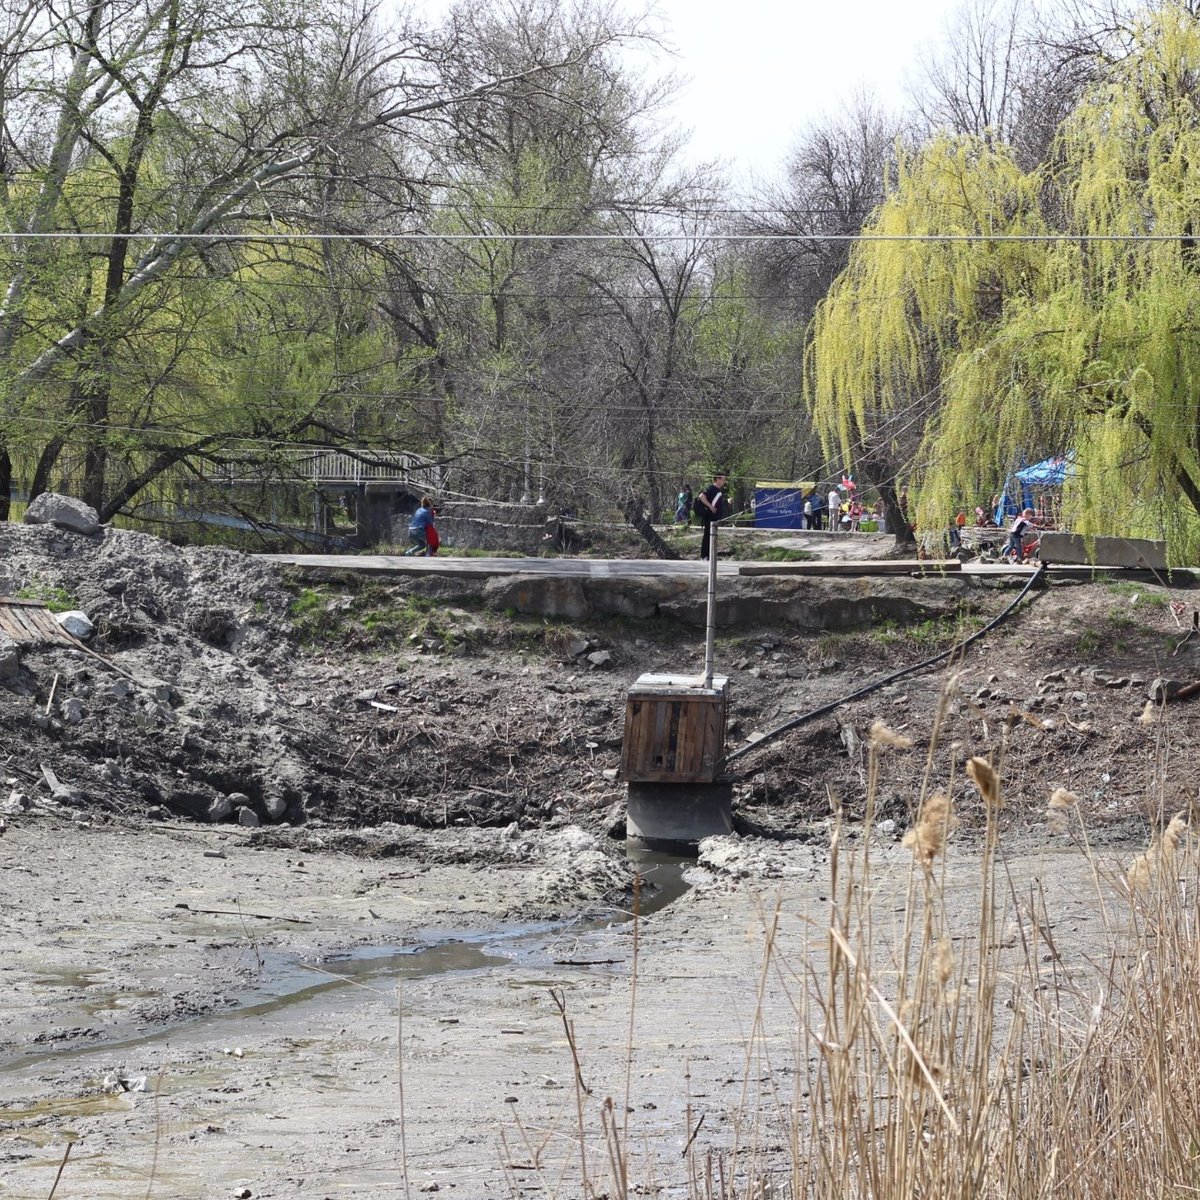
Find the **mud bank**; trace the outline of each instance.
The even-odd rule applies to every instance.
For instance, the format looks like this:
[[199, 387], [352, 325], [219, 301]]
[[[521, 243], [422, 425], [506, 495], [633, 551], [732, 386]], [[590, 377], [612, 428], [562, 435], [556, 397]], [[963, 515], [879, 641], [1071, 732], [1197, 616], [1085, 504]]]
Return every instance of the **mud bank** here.
[[[533, 926], [528, 915], [546, 893], [543, 863], [458, 865], [264, 846], [212, 830], [86, 830], [47, 822], [7, 835], [3, 934], [16, 951], [0, 968], [6, 1008], [0, 1091], [0, 1190], [15, 1197], [46, 1197], [70, 1145], [59, 1194], [95, 1197], [377, 1197], [443, 1190], [468, 1200], [527, 1192], [577, 1195], [581, 1164], [577, 1133], [581, 1103], [588, 1174], [606, 1177], [605, 1124], [627, 1107], [631, 1178], [678, 1191], [683, 1145], [775, 1171], [786, 1169], [788, 1116], [807, 1043], [798, 1023], [796, 981], [823, 962], [829, 901], [828, 850], [742, 842], [716, 844], [682, 898], [634, 925], [581, 881]], [[1090, 867], [1058, 843], [1035, 849], [1009, 863], [1014, 896], [1043, 890], [1064, 971], [1084, 963], [1099, 930]], [[902, 904], [912, 865], [910, 854], [884, 839], [877, 844], [876, 910], [885, 915]], [[966, 848], [951, 855], [946, 883], [970, 937], [980, 860]], [[769, 938], [776, 966], [764, 975], [763, 954]], [[579, 1057], [577, 1074], [563, 1012]]]

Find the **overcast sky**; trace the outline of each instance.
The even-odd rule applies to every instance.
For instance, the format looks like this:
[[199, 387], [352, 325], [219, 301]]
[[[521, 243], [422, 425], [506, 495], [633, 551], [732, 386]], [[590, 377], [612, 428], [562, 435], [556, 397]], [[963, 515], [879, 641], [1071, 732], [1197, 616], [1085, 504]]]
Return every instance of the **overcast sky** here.
[[761, 176], [774, 173], [801, 127], [824, 112], [833, 112], [857, 89], [868, 88], [884, 103], [903, 103], [907, 78], [916, 72], [922, 48], [941, 41], [946, 22], [960, 6], [957, 0], [712, 0], [658, 0], [679, 54], [675, 69], [689, 78], [674, 105], [678, 122], [692, 130], [693, 152], [698, 158], [717, 157], [727, 160], [740, 183], [753, 171]]
[[[857, 89], [867, 88], [888, 105], [903, 103], [907, 78], [917, 70], [921, 49], [941, 41], [947, 20], [960, 7], [959, 0], [708, 0], [657, 0], [657, 9], [677, 56], [671, 63], [664, 58], [659, 70], [673, 69], [684, 80], [671, 114], [680, 127], [691, 130], [691, 155], [695, 160], [723, 159], [735, 184], [746, 184], [753, 174], [764, 179], [777, 171], [799, 128], [823, 113], [833, 113]], [[436, 20], [449, 6], [450, 0], [410, 0], [415, 11]]]

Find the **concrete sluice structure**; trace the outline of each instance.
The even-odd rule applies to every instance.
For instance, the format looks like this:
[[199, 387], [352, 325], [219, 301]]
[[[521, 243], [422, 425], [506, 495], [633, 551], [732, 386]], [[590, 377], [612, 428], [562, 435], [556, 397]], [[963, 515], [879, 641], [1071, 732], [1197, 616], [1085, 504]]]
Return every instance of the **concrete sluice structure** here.
[[627, 847], [671, 854], [694, 854], [700, 839], [732, 831], [732, 784], [723, 778], [728, 690], [728, 678], [716, 675], [707, 688], [702, 677], [643, 673], [628, 693], [622, 751], [621, 776], [628, 785], [626, 832]]

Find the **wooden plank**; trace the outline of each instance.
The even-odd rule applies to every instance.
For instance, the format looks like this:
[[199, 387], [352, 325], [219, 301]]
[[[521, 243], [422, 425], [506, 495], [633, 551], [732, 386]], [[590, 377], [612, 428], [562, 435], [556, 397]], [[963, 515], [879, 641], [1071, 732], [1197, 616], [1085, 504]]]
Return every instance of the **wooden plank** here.
[[677, 735], [677, 749], [675, 763], [676, 774], [691, 772], [695, 749], [694, 716], [695, 703], [689, 700], [680, 700], [674, 703], [678, 712]]
[[686, 705], [678, 701], [668, 703], [669, 714], [667, 744], [668, 750], [667, 767], [676, 773], [686, 761], [686, 748], [687, 720]]
[[718, 706], [713, 705], [705, 715], [704, 730], [704, 753], [701, 766], [706, 781], [710, 781], [715, 777], [718, 754]]
[[77, 642], [57, 622], [49, 611], [40, 603], [25, 601], [12, 602], [7, 599], [0, 603], [0, 629], [19, 644], [34, 644], [49, 642], [75, 646]]
[[640, 703], [635, 701], [631, 695], [627, 700], [622, 748], [621, 773], [628, 778], [638, 764], [637, 747], [640, 730], [638, 718]]
[[873, 576], [909, 576], [915, 574], [937, 576], [961, 572], [963, 564], [956, 559], [944, 560], [883, 560], [824, 562], [760, 563], [750, 562], [738, 564], [737, 574], [741, 576], [823, 576], [846, 577]]
[[647, 760], [652, 768], [669, 773], [671, 769], [666, 760], [665, 749], [666, 730], [668, 711], [667, 705], [661, 702], [657, 702], [650, 705], [653, 716], [651, 738]]
[[626, 719], [621, 758], [623, 777], [630, 782], [696, 783], [711, 782], [719, 771], [724, 758], [724, 731], [726, 716], [725, 682], [722, 678], [722, 689], [718, 691], [673, 690], [665, 695], [644, 695], [631, 690], [627, 696]]

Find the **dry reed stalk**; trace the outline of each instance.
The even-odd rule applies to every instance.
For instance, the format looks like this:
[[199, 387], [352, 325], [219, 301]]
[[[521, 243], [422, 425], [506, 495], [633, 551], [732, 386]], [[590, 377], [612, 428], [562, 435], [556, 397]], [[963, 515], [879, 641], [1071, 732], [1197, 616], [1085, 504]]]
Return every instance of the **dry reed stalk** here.
[[621, 1128], [621, 1144], [623, 1152], [619, 1162], [621, 1174], [620, 1187], [622, 1194], [628, 1191], [628, 1178], [629, 1164], [627, 1158], [629, 1143], [629, 1117], [632, 1110], [631, 1101], [635, 1026], [637, 1003], [638, 962], [639, 954], [641, 893], [643, 881], [641, 874], [635, 872], [633, 880], [632, 915], [632, 944], [629, 995], [629, 1008], [625, 1052], [626, 1069], [625, 1074], [624, 1099]]
[[966, 765], [966, 773], [979, 790], [989, 812], [1002, 806], [999, 775], [988, 761], [980, 757], [972, 757]]
[[1077, 809], [1079, 798], [1076, 794], [1058, 786], [1052, 793], [1049, 799], [1046, 812], [1048, 829], [1054, 833], [1067, 833], [1069, 812]]
[[949, 796], [943, 792], [936, 792], [922, 804], [917, 824], [903, 836], [902, 845], [913, 850], [914, 855], [927, 872], [931, 871], [935, 859], [945, 848], [947, 837], [953, 827], [954, 819], [953, 809]]
[[583, 1097], [592, 1093], [584, 1084], [573, 1023], [568, 1020], [564, 992], [560, 989], [550, 989], [550, 995], [559, 1012], [570, 1051], [574, 1070], [574, 1090], [576, 1105], [576, 1128], [580, 1160], [580, 1181], [585, 1200], [594, 1193], [594, 1187], [589, 1175]]
[[397, 1093], [401, 1168], [405, 1199], [409, 1200], [411, 1195], [407, 1151], [406, 1111], [404, 1077], [402, 985], [398, 982], [394, 990], [397, 1019]]
[[[1022, 895], [998, 850], [1001, 764], [975, 757], [966, 770], [983, 797], [989, 820], [974, 905], [964, 905], [946, 869], [953, 790], [924, 792], [907, 842], [914, 861], [901, 883], [903, 906], [895, 945], [885, 945], [876, 927], [884, 894], [867, 837], [855, 852], [847, 846], [839, 812], [831, 829], [824, 960], [805, 947], [804, 967], [790, 976], [806, 984], [791, 1002], [796, 1021], [795, 1093], [789, 1100], [751, 1091], [754, 1046], [765, 1045], [768, 984], [788, 967], [777, 914], [762, 921], [766, 934], [739, 1100], [735, 1154], [717, 1154], [701, 1144], [708, 1127], [688, 1103], [684, 1151], [689, 1167], [689, 1200], [754, 1200], [783, 1195], [790, 1200], [959, 1200], [966, 1196], [994, 1200], [1140, 1200], [1143, 1195], [1189, 1195], [1200, 1186], [1200, 1021], [1200, 933], [1191, 893], [1200, 872], [1183, 813], [1171, 820], [1145, 856], [1159, 885], [1131, 907], [1129, 929], [1114, 928], [1104, 910], [1100, 870], [1088, 844], [1078, 796], [1061, 786], [1048, 795], [1047, 817], [1079, 822], [1081, 844], [1100, 899], [1105, 950], [1083, 953], [1061, 943], [1039, 879]], [[788, 1174], [780, 1192], [772, 1183], [758, 1142], [743, 1143], [776, 1102], [787, 1123]], [[873, 735], [869, 788], [878, 788], [890, 740]], [[621, 1157], [614, 1115], [602, 1114], [611, 1164]], [[1003, 938], [1011, 907], [1016, 937]]]
[[48, 1196], [48, 1200], [54, 1200], [54, 1197], [71, 1153], [73, 1142], [67, 1142], [62, 1159], [58, 1167], [55, 1178]]
[[1149, 891], [1173, 867], [1176, 852], [1187, 828], [1187, 818], [1182, 811], [1173, 816], [1167, 827], [1148, 849], [1135, 858], [1126, 872], [1125, 881], [1129, 894], [1136, 897]]
[[735, 1125], [735, 1139], [731, 1153], [736, 1157], [742, 1146], [742, 1114], [746, 1111], [749, 1082], [752, 1075], [752, 1063], [756, 1047], [760, 1045], [763, 1034], [765, 997], [770, 974], [775, 964], [775, 954], [781, 914], [781, 900], [777, 901], [768, 921], [760, 909], [759, 916], [764, 930], [764, 942], [761, 958], [761, 963], [755, 995], [755, 1006], [750, 1029], [745, 1041], [742, 1086], [738, 1106], [738, 1119]]
[[902, 750], [910, 749], [914, 744], [913, 739], [895, 732], [881, 721], [877, 720], [870, 726], [869, 739], [871, 745], [878, 748], [889, 747]]

